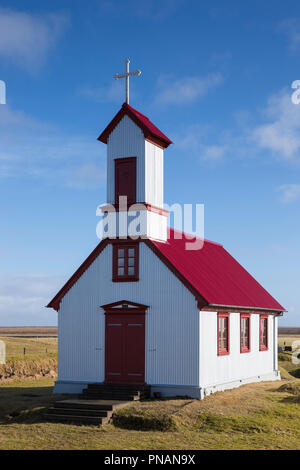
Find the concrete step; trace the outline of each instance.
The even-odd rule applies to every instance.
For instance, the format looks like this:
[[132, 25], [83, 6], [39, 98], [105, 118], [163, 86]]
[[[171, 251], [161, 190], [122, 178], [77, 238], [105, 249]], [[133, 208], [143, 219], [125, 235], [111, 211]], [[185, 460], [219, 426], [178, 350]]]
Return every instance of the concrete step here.
[[54, 407], [50, 407], [47, 412], [47, 414], [62, 415], [70, 415], [70, 416], [74, 415], [81, 416], [102, 417], [104, 418], [111, 417], [112, 413], [112, 411], [108, 410], [82, 409], [78, 408], [70, 408]]
[[86, 400], [81, 397], [80, 399], [76, 400], [71, 399], [59, 401], [55, 402], [52, 406], [56, 408], [73, 409], [79, 408], [85, 410], [90, 410], [111, 411], [118, 408], [123, 407], [128, 402], [119, 400], [102, 400], [92, 399]]
[[48, 420], [48, 421], [63, 422], [76, 423], [98, 425], [106, 424], [109, 420], [109, 418], [101, 417], [88, 416], [76, 415], [69, 415], [46, 413], [44, 418]]
[[130, 401], [137, 401], [141, 398], [137, 395], [117, 394], [112, 394], [108, 392], [107, 393], [101, 392], [96, 392], [92, 393], [86, 393], [81, 396], [82, 399], [87, 400], [98, 400], [96, 399], [103, 400], [110, 400], [115, 399], [113, 400]]
[[88, 389], [95, 389], [116, 390], [124, 390], [133, 391], [131, 390], [138, 391], [143, 391], [150, 392], [150, 386], [146, 385], [142, 385], [124, 384], [108, 384], [102, 383], [104, 384], [90, 384], [88, 385]]

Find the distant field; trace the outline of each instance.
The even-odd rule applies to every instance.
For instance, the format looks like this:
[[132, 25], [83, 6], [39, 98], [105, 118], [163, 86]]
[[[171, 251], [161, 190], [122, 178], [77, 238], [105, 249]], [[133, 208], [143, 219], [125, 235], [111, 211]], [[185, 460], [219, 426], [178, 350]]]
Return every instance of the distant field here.
[[27, 337], [34, 337], [38, 336], [38, 337], [42, 336], [53, 337], [51, 336], [57, 337], [57, 327], [0, 327], [0, 336], [9, 336], [14, 337], [12, 336]]
[[0, 336], [0, 340], [4, 341], [6, 348], [6, 362], [20, 360], [34, 360], [50, 358], [52, 359], [57, 358], [57, 337], [48, 337], [44, 336], [38, 337], [30, 337], [26, 336], [22, 337], [14, 336]]
[[280, 336], [291, 335], [300, 336], [300, 327], [279, 327], [278, 329], [278, 333]]

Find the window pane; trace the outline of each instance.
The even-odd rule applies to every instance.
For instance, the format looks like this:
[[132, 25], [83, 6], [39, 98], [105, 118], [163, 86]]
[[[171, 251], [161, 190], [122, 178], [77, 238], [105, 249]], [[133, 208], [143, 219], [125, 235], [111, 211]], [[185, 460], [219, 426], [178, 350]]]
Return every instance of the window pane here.
[[128, 266], [134, 266], [135, 264], [135, 259], [133, 258], [128, 258]]
[[118, 275], [120, 276], [124, 275], [124, 268], [118, 268]]
[[124, 258], [119, 258], [118, 261], [118, 266], [120, 267], [124, 267]]
[[119, 258], [124, 257], [124, 249], [120, 249], [119, 247], [118, 252], [118, 256]]
[[129, 267], [128, 270], [128, 275], [134, 275], [134, 268], [133, 267]]
[[128, 251], [128, 257], [134, 257], [135, 255], [135, 249], [133, 248], [129, 248]]

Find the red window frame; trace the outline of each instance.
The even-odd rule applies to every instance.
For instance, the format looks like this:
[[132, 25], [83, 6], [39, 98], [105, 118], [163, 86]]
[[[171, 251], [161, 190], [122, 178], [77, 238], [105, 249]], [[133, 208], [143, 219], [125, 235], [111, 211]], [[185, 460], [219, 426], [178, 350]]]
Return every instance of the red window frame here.
[[[138, 243], [133, 243], [127, 244], [121, 243], [113, 244], [113, 282], [131, 282], [138, 281], [139, 277], [139, 247]], [[122, 274], [119, 272], [123, 270]], [[129, 271], [133, 271], [132, 273]]]
[[[262, 351], [268, 350], [268, 315], [260, 315], [259, 324], [259, 350]], [[264, 329], [262, 325], [265, 323], [265, 327]], [[265, 336], [263, 333], [265, 330]]]
[[230, 313], [224, 312], [219, 312], [217, 318], [217, 337], [218, 355], [221, 356], [225, 355], [229, 355], [230, 351]]
[[246, 353], [251, 351], [251, 314], [241, 314], [240, 317], [240, 352], [242, 353]]

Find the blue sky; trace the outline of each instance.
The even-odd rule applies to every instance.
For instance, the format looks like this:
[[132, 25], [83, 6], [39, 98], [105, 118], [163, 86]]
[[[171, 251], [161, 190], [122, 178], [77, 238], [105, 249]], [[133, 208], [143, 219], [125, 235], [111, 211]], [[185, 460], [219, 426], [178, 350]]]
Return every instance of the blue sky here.
[[0, 1], [0, 77], [7, 85], [7, 104], [0, 107], [0, 325], [56, 325], [57, 313], [43, 307], [96, 245], [96, 207], [106, 200], [105, 146], [95, 139], [118, 110], [124, 99], [123, 84], [112, 80], [113, 74], [123, 71], [125, 56], [131, 58], [131, 70], [141, 68], [142, 76], [131, 80], [131, 104], [150, 118], [175, 144], [165, 152], [165, 202], [205, 203], [205, 237], [222, 243], [289, 311], [279, 322], [283, 325], [300, 325], [300, 252], [299, 248], [300, 170], [300, 106], [291, 102], [292, 82], [300, 78], [300, 5], [293, 1], [263, 2], [259, 1], [131, 0], [90, 0]]

